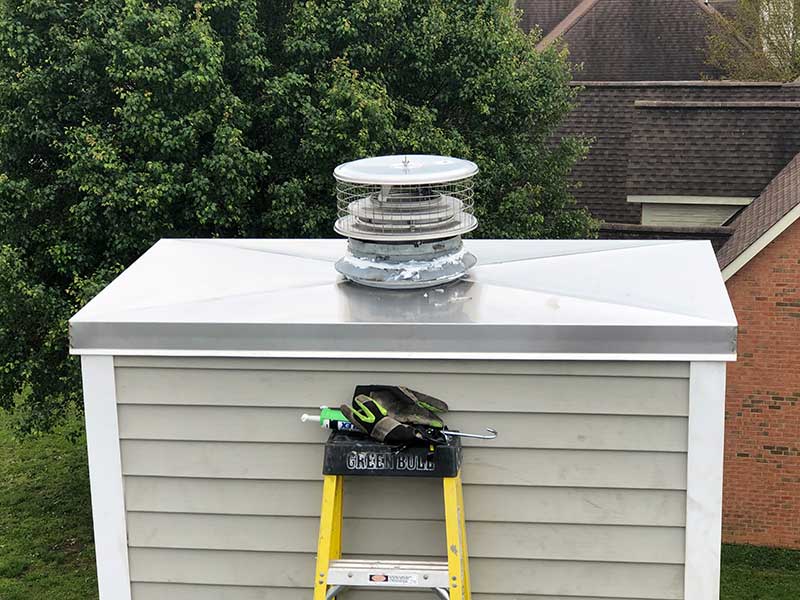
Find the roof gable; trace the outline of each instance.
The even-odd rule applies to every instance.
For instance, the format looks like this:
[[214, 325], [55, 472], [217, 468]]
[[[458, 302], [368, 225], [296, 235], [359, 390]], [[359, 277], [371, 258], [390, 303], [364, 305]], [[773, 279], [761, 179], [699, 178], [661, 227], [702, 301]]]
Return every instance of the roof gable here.
[[587, 81], [699, 80], [706, 76], [716, 77], [720, 73], [706, 64], [706, 46], [716, 10], [701, 0], [584, 0], [542, 39], [539, 48], [544, 47], [560, 37], [568, 47], [572, 61], [584, 67], [574, 75], [576, 79]]
[[[740, 214], [734, 222], [735, 230], [732, 236], [717, 254], [720, 267], [724, 270], [726, 279], [735, 273], [746, 261], [737, 261], [742, 263], [734, 266], [734, 262], [755, 246], [764, 246], [759, 241], [768, 243], [800, 216], [800, 154], [797, 154], [789, 163], [766, 187], [758, 198]], [[762, 248], [756, 247], [747, 260], [756, 254]], [[762, 239], [770, 233], [774, 234], [767, 240]]]

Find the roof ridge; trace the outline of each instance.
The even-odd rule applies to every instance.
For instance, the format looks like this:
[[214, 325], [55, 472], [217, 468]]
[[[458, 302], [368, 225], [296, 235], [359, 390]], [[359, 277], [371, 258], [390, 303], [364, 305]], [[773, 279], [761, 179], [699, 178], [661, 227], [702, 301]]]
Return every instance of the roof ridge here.
[[545, 36], [539, 42], [536, 46], [537, 50], [543, 50], [549, 46], [556, 39], [560, 37], [572, 28], [576, 23], [580, 21], [583, 16], [597, 4], [601, 0], [582, 0], [568, 15]]

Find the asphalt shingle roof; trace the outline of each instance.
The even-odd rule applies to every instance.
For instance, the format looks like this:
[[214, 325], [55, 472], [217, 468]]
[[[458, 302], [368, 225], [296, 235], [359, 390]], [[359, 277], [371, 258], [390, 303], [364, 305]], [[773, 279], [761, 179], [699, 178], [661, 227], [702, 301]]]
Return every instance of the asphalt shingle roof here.
[[[541, 44], [551, 44], [555, 37], [561, 37], [569, 49], [572, 62], [584, 65], [575, 75], [575, 80], [594, 81], [698, 80], [706, 77], [716, 78], [720, 72], [706, 64], [707, 37], [711, 31], [716, 10], [702, 0], [584, 0], [554, 28], [547, 20], [550, 33]], [[551, 15], [540, 9], [542, 17], [538, 17], [537, 2], [526, 3], [533, 14], [524, 17], [531, 21]]]
[[542, 31], [542, 35], [546, 35], [568, 15], [582, 0], [519, 0], [516, 4], [517, 9], [522, 11], [521, 27], [528, 33], [537, 25]]
[[[629, 193], [729, 196], [756, 196], [800, 149], [800, 110], [789, 105], [779, 108], [713, 107], [713, 102], [755, 104], [800, 101], [800, 86], [775, 84], [746, 84], [727, 82], [596, 82], [585, 84], [578, 98], [578, 105], [566, 118], [559, 134], [584, 135], [594, 139], [588, 157], [573, 169], [573, 180], [581, 184], [574, 192], [578, 203], [588, 208], [595, 216], [608, 222], [637, 224], [641, 219], [640, 204], [626, 202]], [[680, 102], [688, 106], [642, 106], [641, 101]], [[689, 107], [687, 103], [707, 105]]]
[[755, 198], [769, 182], [800, 150], [800, 101], [678, 101], [640, 101], [635, 103], [634, 119], [629, 147], [627, 190], [630, 195], [656, 194], [743, 197]]
[[717, 254], [718, 260], [721, 268], [725, 268], [756, 241], [791, 210], [800, 203], [800, 154], [797, 154], [768, 185], [756, 200], [740, 213], [734, 223], [735, 228], [733, 234]]

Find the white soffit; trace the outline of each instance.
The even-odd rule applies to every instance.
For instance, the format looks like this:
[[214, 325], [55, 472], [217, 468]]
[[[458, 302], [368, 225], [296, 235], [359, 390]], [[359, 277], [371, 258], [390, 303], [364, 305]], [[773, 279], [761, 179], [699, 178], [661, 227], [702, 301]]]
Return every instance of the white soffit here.
[[734, 358], [736, 322], [710, 243], [692, 241], [520, 241], [469, 240], [464, 244], [480, 261], [465, 280], [439, 288], [403, 291], [368, 289], [342, 280], [332, 266], [345, 250], [346, 240], [161, 240], [70, 320], [71, 351], [78, 354], [107, 353], [131, 354], [192, 353], [258, 355], [305, 354], [318, 356], [391, 354], [520, 358], [548, 355], [708, 356]]

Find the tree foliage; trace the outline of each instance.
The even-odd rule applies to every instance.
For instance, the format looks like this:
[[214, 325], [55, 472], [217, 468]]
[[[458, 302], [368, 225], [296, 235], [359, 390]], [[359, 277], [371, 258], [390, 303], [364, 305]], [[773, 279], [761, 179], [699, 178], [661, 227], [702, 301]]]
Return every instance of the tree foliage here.
[[334, 213], [332, 170], [338, 162], [395, 151], [448, 154], [473, 159], [483, 169], [475, 199], [484, 237], [585, 237], [594, 234], [594, 222], [571, 198], [566, 175], [586, 149], [580, 140], [548, 141], [574, 99], [566, 56], [555, 50], [534, 51], [535, 39], [522, 33], [507, 0], [191, 0], [0, 0], [0, 405], [11, 409], [23, 391], [22, 429], [49, 429], [79, 396], [77, 365], [67, 357], [67, 318], [158, 238], [207, 236], [292, 237], [330, 236]]
[[748, 81], [790, 81], [800, 77], [800, 0], [739, 0], [733, 13], [719, 18], [709, 41], [709, 63], [721, 69], [730, 78]]

